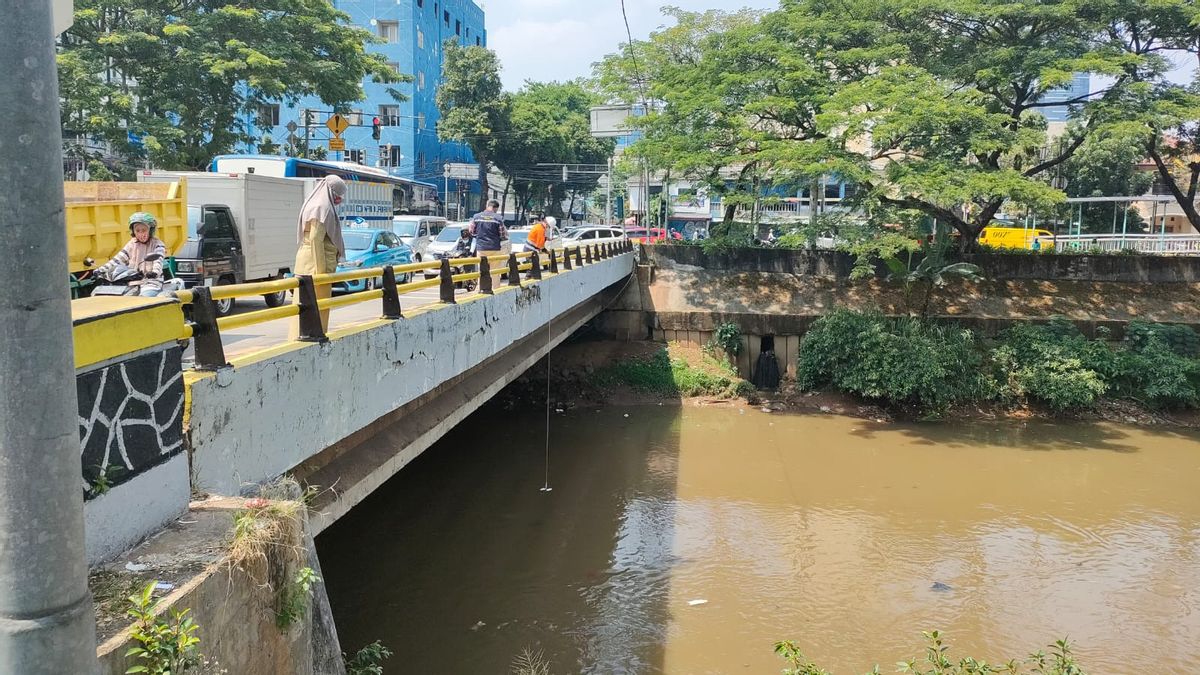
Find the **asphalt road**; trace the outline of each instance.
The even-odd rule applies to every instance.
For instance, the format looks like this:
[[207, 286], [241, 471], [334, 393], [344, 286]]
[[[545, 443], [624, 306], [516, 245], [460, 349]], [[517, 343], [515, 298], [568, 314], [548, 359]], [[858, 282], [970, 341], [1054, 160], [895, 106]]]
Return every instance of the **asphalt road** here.
[[[290, 324], [295, 318], [289, 318], [243, 327], [222, 332], [222, 342], [227, 358], [270, 347], [287, 340]], [[373, 300], [349, 306], [332, 309], [330, 316], [330, 329], [346, 327], [359, 323], [378, 319], [382, 312], [382, 300]], [[403, 311], [439, 302], [439, 290], [435, 287], [410, 292], [400, 296]], [[265, 301], [260, 297], [250, 298], [239, 298], [236, 302], [233, 315], [266, 309]], [[193, 361], [193, 349], [190, 345], [183, 357], [186, 366]], [[456, 293], [461, 296], [468, 293], [460, 288]]]

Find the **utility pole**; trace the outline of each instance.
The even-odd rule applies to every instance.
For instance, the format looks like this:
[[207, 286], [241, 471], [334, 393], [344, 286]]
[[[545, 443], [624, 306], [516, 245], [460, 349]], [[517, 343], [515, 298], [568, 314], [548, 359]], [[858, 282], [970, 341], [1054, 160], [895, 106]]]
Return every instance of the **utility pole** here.
[[95, 672], [95, 625], [85, 559], [79, 435], [69, 292], [64, 282], [68, 275], [62, 175], [62, 148], [51, 2], [4, 2], [5, 18], [0, 24], [0, 114], [10, 129], [0, 136], [0, 243], [18, 255], [0, 256], [0, 672], [33, 675]]
[[611, 224], [610, 222], [612, 214], [612, 206], [611, 202], [612, 198], [612, 173], [613, 161], [611, 155], [608, 159], [608, 172], [606, 178], [606, 210], [603, 224], [607, 225]]

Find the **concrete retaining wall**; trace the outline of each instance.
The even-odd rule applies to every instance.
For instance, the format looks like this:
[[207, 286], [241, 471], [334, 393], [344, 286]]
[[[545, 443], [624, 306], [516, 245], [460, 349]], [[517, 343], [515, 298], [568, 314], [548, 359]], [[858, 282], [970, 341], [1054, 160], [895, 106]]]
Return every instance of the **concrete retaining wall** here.
[[237, 494], [244, 486], [276, 477], [395, 410], [489, 359], [515, 342], [545, 327], [547, 322], [629, 275], [633, 268], [633, 254], [626, 254], [517, 288], [500, 288], [494, 296], [476, 296], [460, 304], [422, 311], [393, 322], [385, 321], [344, 334], [332, 333], [329, 343], [305, 345], [256, 361], [190, 380], [189, 435], [194, 486], [221, 494]]
[[[1072, 254], [974, 254], [963, 259], [979, 265], [990, 280], [1062, 280], [1116, 282], [1200, 283], [1200, 256], [1098, 255]], [[645, 247], [651, 264], [680, 264], [699, 267], [712, 271], [780, 273], [848, 278], [852, 269], [854, 257], [844, 252], [756, 248], [729, 249], [707, 253], [699, 246], [658, 245]], [[876, 266], [877, 276], [886, 276], [887, 269], [881, 263]], [[919, 253], [914, 255], [914, 262], [921, 260]]]

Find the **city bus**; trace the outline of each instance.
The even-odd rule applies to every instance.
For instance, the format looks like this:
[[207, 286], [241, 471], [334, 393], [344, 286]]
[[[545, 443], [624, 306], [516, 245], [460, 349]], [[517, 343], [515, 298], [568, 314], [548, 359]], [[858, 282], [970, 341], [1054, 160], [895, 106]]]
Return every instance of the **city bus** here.
[[216, 156], [211, 163], [209, 171], [225, 173], [251, 173], [276, 177], [308, 179], [318, 179], [328, 175], [337, 175], [345, 180], [352, 192], [366, 192], [356, 189], [356, 184], [372, 184], [372, 192], [390, 192], [390, 209], [378, 199], [348, 199], [348, 209], [343, 210], [343, 220], [388, 221], [395, 215], [438, 215], [438, 194], [436, 185], [390, 175], [384, 170], [348, 162], [322, 161], [267, 155], [232, 154]]

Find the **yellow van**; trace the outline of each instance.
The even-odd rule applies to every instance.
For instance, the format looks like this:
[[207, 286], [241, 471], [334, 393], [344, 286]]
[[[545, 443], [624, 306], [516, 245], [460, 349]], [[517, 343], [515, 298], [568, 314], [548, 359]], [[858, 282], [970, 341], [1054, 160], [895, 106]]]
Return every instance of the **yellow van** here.
[[[1017, 227], [986, 227], [982, 232], [978, 240], [980, 244], [994, 248], [1008, 248], [1050, 250], [1054, 248], [1053, 232], [1042, 229], [1029, 229]], [[1038, 242], [1035, 248], [1035, 241]]]

